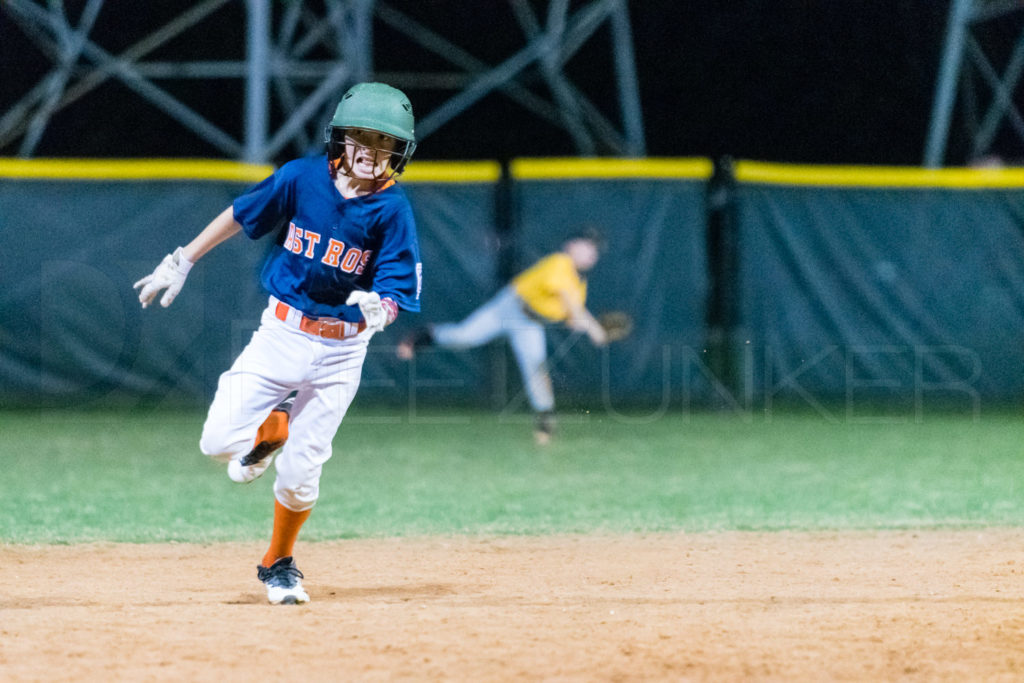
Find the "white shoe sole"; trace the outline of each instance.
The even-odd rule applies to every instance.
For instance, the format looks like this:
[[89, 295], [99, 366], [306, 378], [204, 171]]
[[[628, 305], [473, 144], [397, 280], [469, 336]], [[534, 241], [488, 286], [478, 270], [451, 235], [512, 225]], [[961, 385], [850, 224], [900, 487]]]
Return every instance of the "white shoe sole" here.
[[289, 589], [284, 589], [269, 587], [267, 588], [269, 604], [304, 604], [310, 601], [308, 594], [300, 587]]
[[273, 455], [267, 457], [257, 465], [247, 466], [242, 466], [240, 460], [230, 460], [227, 467], [227, 473], [230, 479], [237, 483], [248, 483], [254, 481], [264, 474], [273, 459]]

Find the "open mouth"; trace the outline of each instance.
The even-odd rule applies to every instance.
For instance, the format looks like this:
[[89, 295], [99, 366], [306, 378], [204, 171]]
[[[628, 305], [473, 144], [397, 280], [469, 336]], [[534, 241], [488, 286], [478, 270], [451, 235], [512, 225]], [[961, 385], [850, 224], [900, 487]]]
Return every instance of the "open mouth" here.
[[362, 177], [373, 177], [376, 173], [376, 165], [373, 155], [356, 154], [351, 164], [351, 168], [353, 172]]
[[375, 178], [385, 172], [389, 155], [375, 148], [358, 145], [352, 145], [348, 152], [348, 162], [351, 172], [362, 178]]

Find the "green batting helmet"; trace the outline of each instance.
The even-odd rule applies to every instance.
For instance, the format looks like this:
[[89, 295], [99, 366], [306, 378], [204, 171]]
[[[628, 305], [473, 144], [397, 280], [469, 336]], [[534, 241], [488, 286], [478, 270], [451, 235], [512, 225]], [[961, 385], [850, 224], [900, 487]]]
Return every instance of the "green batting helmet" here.
[[383, 83], [370, 82], [357, 84], [348, 90], [343, 96], [337, 107], [331, 123], [331, 127], [360, 128], [378, 131], [409, 142], [415, 142], [414, 127], [414, 118], [411, 104], [407, 96], [399, 90]]
[[399, 143], [393, 153], [392, 168], [397, 173], [401, 173], [415, 149], [414, 117], [410, 100], [402, 91], [383, 83], [369, 82], [356, 84], [347, 91], [339, 102], [327, 131], [328, 156], [335, 160], [342, 155], [344, 140], [344, 129], [353, 128], [370, 130], [386, 134], [396, 139]]

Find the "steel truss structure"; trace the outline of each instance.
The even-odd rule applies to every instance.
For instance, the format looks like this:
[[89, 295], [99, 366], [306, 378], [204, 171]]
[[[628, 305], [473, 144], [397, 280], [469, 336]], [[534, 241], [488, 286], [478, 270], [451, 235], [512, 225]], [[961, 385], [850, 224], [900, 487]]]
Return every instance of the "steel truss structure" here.
[[[991, 153], [1000, 126], [1005, 120], [1020, 142], [1024, 143], [1024, 119], [1014, 97], [1024, 71], [1024, 24], [1008, 56], [998, 57], [986, 42], [981, 30], [987, 22], [1004, 21], [1010, 15], [1024, 11], [1024, 0], [951, 0], [944, 50], [942, 56], [923, 162], [926, 167], [940, 167], [945, 163], [946, 150], [956, 97], [959, 91], [964, 111], [964, 118], [971, 140], [967, 161], [977, 160]], [[978, 76], [985, 87], [987, 97], [983, 97], [977, 86]], [[1015, 157], [1024, 157], [1023, 148]], [[1002, 63], [1002, 72], [996, 67]]]
[[[646, 151], [627, 0], [593, 0], [571, 4], [568, 0], [550, 0], [540, 13], [529, 0], [506, 0], [515, 24], [500, 29], [521, 32], [523, 46], [497, 63], [485, 63], [445, 34], [445, 26], [429, 26], [402, 12], [397, 3], [372, 0], [204, 0], [186, 3], [180, 14], [116, 54], [91, 36], [105, 0], [86, 0], [78, 17], [69, 16], [60, 0], [2, 0], [0, 8], [51, 59], [52, 70], [0, 117], [0, 150], [11, 150], [21, 157], [32, 157], [54, 114], [111, 80], [116, 80], [228, 157], [256, 163], [268, 162], [284, 151], [304, 153], [320, 141], [323, 127], [341, 93], [353, 83], [376, 78], [411, 92], [418, 87], [445, 88], [451, 95], [432, 111], [418, 115], [417, 136], [421, 141], [485, 97], [500, 94], [541, 121], [568, 132], [579, 155], [644, 156]], [[171, 50], [170, 42], [226, 8], [244, 2], [245, 44], [237, 46], [238, 59], [211, 61], [168, 60], [146, 61], [154, 52]], [[187, 104], [159, 84], [162, 79], [243, 79], [245, 86], [243, 134], [235, 136], [214, 124], [199, 107]], [[602, 28], [607, 26], [614, 73], [607, 81], [615, 86], [619, 124], [615, 124], [566, 76], [565, 64]], [[451, 66], [448, 72], [407, 71], [388, 73], [374, 71], [374, 28], [383, 25]], [[502, 5], [496, 1], [479, 10], [493, 16]], [[271, 106], [284, 113], [272, 124]]]

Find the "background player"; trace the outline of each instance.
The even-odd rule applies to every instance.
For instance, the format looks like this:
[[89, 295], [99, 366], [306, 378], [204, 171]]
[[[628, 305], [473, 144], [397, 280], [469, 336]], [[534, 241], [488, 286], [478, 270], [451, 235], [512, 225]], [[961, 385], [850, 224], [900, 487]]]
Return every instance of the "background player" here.
[[260, 277], [270, 296], [259, 329], [228, 371], [222, 374], [202, 432], [200, 450], [227, 465], [230, 478], [238, 482], [253, 481], [267, 469], [277, 448], [274, 521], [271, 543], [256, 572], [272, 603], [299, 603], [309, 601], [292, 555], [296, 538], [318, 498], [322, 466], [331, 456], [331, 442], [358, 388], [370, 336], [395, 320], [399, 309], [418, 312], [422, 273], [412, 209], [403, 191], [394, 183], [415, 150], [414, 119], [410, 102], [403, 93], [382, 83], [361, 83], [344, 94], [327, 130], [327, 155], [292, 161], [236, 200], [189, 243], [165, 257], [155, 271], [135, 284], [144, 308], [164, 289], [161, 305], [168, 306], [178, 294], [192, 265], [212, 248], [241, 231], [253, 240], [269, 234], [275, 242]]
[[595, 230], [587, 228], [569, 237], [564, 243], [561, 251], [548, 255], [517, 276], [491, 299], [460, 322], [436, 324], [421, 328], [399, 344], [396, 354], [403, 359], [410, 360], [418, 349], [431, 344], [452, 349], [465, 349], [482, 345], [500, 336], [505, 336], [512, 347], [535, 419], [534, 437], [541, 446], [549, 442], [555, 428], [553, 391], [547, 364], [546, 324], [562, 322], [572, 329], [586, 334], [595, 345], [602, 346], [608, 342], [605, 330], [585, 306], [587, 287], [582, 273], [589, 271], [598, 261], [604, 238]]

